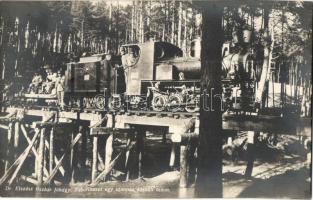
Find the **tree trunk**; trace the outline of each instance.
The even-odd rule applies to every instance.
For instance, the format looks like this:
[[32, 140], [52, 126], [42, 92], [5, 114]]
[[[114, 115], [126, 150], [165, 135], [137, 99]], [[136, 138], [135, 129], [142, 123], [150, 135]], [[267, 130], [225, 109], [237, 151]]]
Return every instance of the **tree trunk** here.
[[[221, 136], [222, 126], [222, 121], [221, 102], [216, 98], [209, 98], [212, 96], [202, 95], [200, 102], [200, 125], [198, 157], [199, 159], [198, 174], [195, 187], [195, 197], [210, 197], [217, 198], [222, 197], [222, 140]], [[201, 94], [207, 94], [207, 91], [210, 91], [210, 95], [214, 95], [221, 94], [221, 53], [223, 40], [222, 21], [223, 5], [212, 2], [198, 2], [198, 4], [202, 9], [202, 17], [203, 23], [201, 49], [201, 90], [202, 90]], [[206, 105], [213, 105], [210, 108]]]
[[182, 48], [181, 47], [181, 43], [182, 27], [182, 2], [179, 2], [178, 18], [178, 37], [177, 41], [178, 47]]
[[[268, 25], [269, 21], [269, 9], [265, 8], [264, 11], [263, 19], [264, 23], [264, 28], [266, 32], [267, 36], [264, 36], [267, 38], [264, 38], [264, 56], [262, 68], [262, 71], [260, 79], [256, 93], [256, 99], [255, 101], [257, 105], [257, 107], [261, 107], [260, 108], [264, 107], [263, 97], [266, 89], [266, 84], [268, 77], [270, 65], [271, 59], [270, 61], [271, 53], [271, 42], [269, 38], [269, 29]], [[271, 33], [272, 38], [273, 37], [273, 33]]]
[[175, 34], [175, 0], [173, 0], [172, 5], [172, 13], [170, 14], [172, 14], [171, 18], [172, 16], [171, 23], [171, 27], [172, 25], [171, 30], [171, 43], [174, 44], [175, 40], [174, 42]]

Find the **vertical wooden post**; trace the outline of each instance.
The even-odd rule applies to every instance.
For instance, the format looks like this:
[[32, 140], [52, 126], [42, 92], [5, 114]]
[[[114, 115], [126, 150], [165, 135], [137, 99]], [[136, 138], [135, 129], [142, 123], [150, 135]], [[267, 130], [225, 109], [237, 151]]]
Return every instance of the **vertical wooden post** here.
[[111, 158], [112, 160], [113, 148], [113, 133], [111, 133], [108, 137], [106, 141], [105, 152], [105, 170], [108, 170], [110, 166]]
[[15, 157], [18, 155], [15, 155], [19, 152], [15, 151], [19, 148], [19, 137], [20, 127], [20, 123], [19, 121], [15, 121], [14, 131], [15, 131], [14, 137], [14, 141]]
[[38, 173], [37, 177], [38, 181], [38, 186], [41, 186], [43, 183], [43, 177], [44, 161], [45, 144], [45, 129], [47, 128], [41, 128], [40, 133], [40, 137], [38, 157]]
[[140, 130], [137, 134], [137, 139], [136, 143], [137, 141], [137, 145], [138, 161], [138, 178], [141, 178], [142, 176], [142, 160], [144, 148], [144, 134], [143, 130]]
[[8, 133], [7, 148], [6, 160], [5, 165], [5, 173], [8, 170], [10, 163], [12, 152], [11, 153], [12, 149], [11, 147], [12, 143], [13, 127], [13, 122], [10, 122], [8, 128]]
[[186, 188], [188, 184], [188, 169], [187, 171], [188, 165], [188, 161], [187, 163], [188, 157], [188, 150], [187, 145], [183, 144], [181, 144], [180, 149], [180, 181], [179, 186], [182, 188]]
[[172, 142], [171, 152], [170, 157], [169, 167], [173, 170], [175, 164], [176, 150], [176, 143]]
[[97, 174], [98, 162], [97, 163], [98, 159], [97, 161], [98, 149], [98, 138], [97, 136], [93, 136], [93, 153], [92, 168], [92, 176], [91, 178], [93, 182], [96, 178]]
[[[125, 163], [126, 173], [126, 177], [125, 181], [128, 181], [130, 177], [129, 162], [130, 150], [127, 150], [126, 153]], [[126, 146], [129, 146], [131, 142], [131, 139], [129, 138], [128, 137]]]
[[[98, 137], [96, 136], [94, 136], [92, 137], [93, 141], [92, 157], [92, 161], [91, 178], [92, 182], [96, 179], [97, 175], [98, 165]], [[92, 126], [98, 123], [98, 121], [90, 121], [90, 126]], [[92, 131], [92, 129], [90, 129], [90, 134]]]
[[54, 153], [54, 127], [52, 127], [50, 132], [49, 147], [49, 173], [51, 174], [53, 170]]
[[[70, 171], [71, 179], [71, 183], [74, 183], [75, 182], [74, 177], [74, 146], [71, 146], [70, 151]], [[74, 129], [77, 127], [75, 127], [71, 134], [71, 144], [75, 143], [74, 142], [74, 137], [75, 137], [74, 135], [76, 130]]]

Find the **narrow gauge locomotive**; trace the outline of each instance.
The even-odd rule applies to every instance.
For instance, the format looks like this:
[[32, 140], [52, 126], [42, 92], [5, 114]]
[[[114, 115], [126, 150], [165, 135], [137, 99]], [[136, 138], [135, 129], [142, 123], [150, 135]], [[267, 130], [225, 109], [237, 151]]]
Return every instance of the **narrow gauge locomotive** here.
[[[200, 40], [195, 40], [192, 44], [191, 52], [189, 57], [182, 57], [183, 53], [181, 49], [169, 43], [151, 41], [138, 44], [129, 44], [121, 46], [120, 51], [120, 57], [106, 58], [104, 54], [87, 57], [82, 57], [79, 62], [67, 64], [67, 69], [65, 73], [65, 100], [67, 107], [71, 108], [105, 110], [132, 110], [166, 112], [195, 112], [199, 111], [200, 98], [200, 70], [201, 66], [200, 57]], [[233, 53], [229, 44], [225, 43], [223, 47], [223, 70], [225, 75], [222, 81], [223, 85], [223, 98], [226, 109], [243, 110], [249, 110], [253, 109], [255, 86], [258, 74], [256, 72], [257, 67], [252, 55], [247, 51], [237, 51]], [[40, 104], [45, 106], [50, 105], [57, 101], [55, 96], [22, 94], [24, 99], [40, 99]]]
[[71, 108], [79, 105], [88, 108], [118, 110], [165, 111], [174, 112], [194, 112], [199, 110], [199, 105], [200, 89], [199, 85], [200, 69], [200, 62], [199, 58], [186, 58], [182, 57], [182, 50], [170, 43], [149, 41], [141, 44], [129, 44], [121, 46], [120, 51], [121, 55], [119, 61], [115, 61], [103, 59], [93, 61], [90, 57], [82, 59], [79, 63], [69, 63], [67, 67], [66, 91], [69, 98], [69, 104]]

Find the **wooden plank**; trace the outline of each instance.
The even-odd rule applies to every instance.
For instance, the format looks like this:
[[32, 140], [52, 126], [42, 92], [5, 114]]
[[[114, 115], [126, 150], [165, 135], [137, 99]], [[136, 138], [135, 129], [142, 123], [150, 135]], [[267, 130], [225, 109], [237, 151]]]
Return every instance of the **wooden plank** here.
[[[78, 119], [90, 121], [100, 121], [102, 118], [101, 113], [80, 113], [79, 109], [78, 111], [72, 112], [63, 111], [58, 113], [58, 118]], [[56, 114], [56, 111], [47, 111], [36, 109], [29, 109], [27, 110], [19, 108], [13, 107], [8, 107], [7, 110], [7, 112], [12, 113], [19, 111], [24, 111], [25, 115], [38, 116], [42, 116], [53, 113]]]
[[127, 124], [140, 125], [161, 126], [165, 127], [169, 127], [169, 133], [180, 133], [184, 132], [184, 124], [188, 124], [189, 122], [192, 118], [181, 119], [177, 119], [165, 116], [165, 117], [160, 118], [156, 116], [151, 117], [130, 115], [131, 116], [125, 115], [117, 115], [116, 118], [116, 128], [125, 128]]
[[92, 128], [91, 135], [104, 135], [113, 134], [111, 133], [116, 134], [121, 134], [130, 133], [130, 134], [134, 133], [134, 129], [126, 128], [120, 128], [104, 127], [94, 127], [96, 128]]

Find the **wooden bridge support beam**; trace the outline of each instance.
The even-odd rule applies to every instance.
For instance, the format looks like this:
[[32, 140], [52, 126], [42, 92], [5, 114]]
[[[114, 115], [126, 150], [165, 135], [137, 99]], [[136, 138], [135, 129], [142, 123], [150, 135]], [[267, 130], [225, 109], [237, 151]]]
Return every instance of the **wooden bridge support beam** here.
[[174, 170], [175, 163], [176, 159], [175, 160], [176, 156], [176, 148], [178, 144], [179, 143], [172, 142], [170, 157], [170, 159], [169, 166], [171, 170]]
[[188, 149], [187, 145], [184, 144], [180, 146], [180, 176], [179, 187], [184, 188], [186, 188], [188, 184]]
[[[91, 180], [92, 182], [95, 181], [96, 177], [97, 177], [98, 161], [98, 137], [96, 136], [93, 137], [93, 141], [92, 158], [92, 163], [91, 176]], [[90, 127], [91, 126], [97, 123], [97, 121], [91, 121], [90, 123]], [[92, 132], [92, 128], [90, 131]]]
[[7, 151], [6, 156], [5, 167], [5, 171], [6, 173], [8, 169], [11, 162], [10, 163], [11, 158], [12, 148], [12, 144], [13, 128], [13, 123], [12, 120], [9, 124], [8, 128], [7, 143]]
[[142, 170], [142, 165], [144, 150], [144, 142], [145, 132], [143, 130], [139, 130], [136, 136], [137, 151], [138, 161], [138, 178], [142, 178], [143, 177]]
[[43, 174], [44, 168], [45, 150], [45, 136], [46, 128], [42, 128], [40, 131], [40, 136], [38, 152], [38, 158], [37, 163], [38, 163], [37, 180], [37, 185], [40, 186], [43, 184]]
[[114, 135], [112, 134], [110, 134], [106, 140], [105, 149], [105, 170], [108, 170], [110, 166], [111, 158], [112, 160], [113, 151], [113, 147]]
[[15, 160], [20, 152], [19, 151], [20, 146], [19, 145], [20, 136], [19, 138], [20, 132], [20, 123], [17, 119], [14, 124], [14, 145], [13, 143], [14, 149], [14, 158]]
[[51, 174], [53, 170], [54, 164], [54, 127], [52, 127], [50, 131], [49, 146], [49, 173]]

